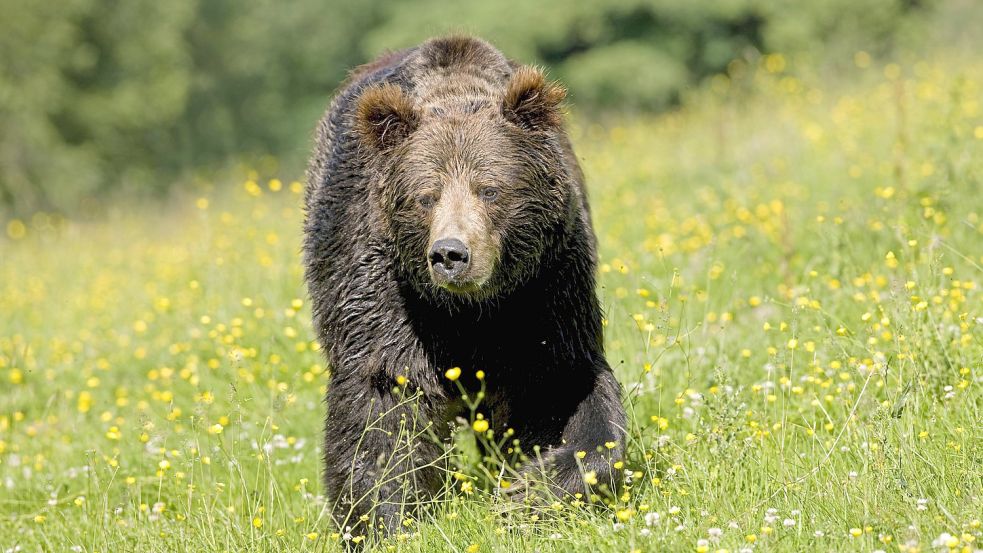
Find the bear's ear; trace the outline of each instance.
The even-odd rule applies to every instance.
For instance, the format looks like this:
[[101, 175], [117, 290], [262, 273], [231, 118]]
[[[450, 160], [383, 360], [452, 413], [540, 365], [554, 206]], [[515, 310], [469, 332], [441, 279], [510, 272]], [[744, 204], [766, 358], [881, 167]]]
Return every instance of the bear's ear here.
[[566, 90], [556, 82], [548, 82], [540, 70], [527, 66], [521, 66], [515, 70], [507, 87], [503, 101], [502, 112], [506, 119], [517, 125], [530, 130], [543, 130], [547, 128], [560, 126], [562, 122], [561, 104], [566, 96]]
[[386, 152], [402, 143], [419, 125], [419, 115], [410, 100], [399, 86], [389, 83], [370, 87], [363, 91], [357, 103], [355, 121], [355, 126], [364, 144], [375, 151]]

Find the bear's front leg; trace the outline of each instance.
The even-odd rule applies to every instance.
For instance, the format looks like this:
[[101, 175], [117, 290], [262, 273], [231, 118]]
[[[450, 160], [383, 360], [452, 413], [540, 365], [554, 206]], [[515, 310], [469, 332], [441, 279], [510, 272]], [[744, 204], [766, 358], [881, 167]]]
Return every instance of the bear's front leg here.
[[341, 529], [357, 534], [369, 531], [385, 535], [394, 531], [405, 516], [413, 512], [418, 504], [431, 498], [441, 487], [443, 480], [439, 464], [443, 458], [439, 441], [435, 436], [428, 397], [385, 377], [367, 379], [357, 374], [345, 376], [335, 373], [328, 390], [328, 414], [325, 427], [325, 479], [328, 496], [336, 522]]
[[610, 490], [615, 490], [618, 476], [612, 464], [622, 458], [626, 428], [626, 416], [621, 400], [620, 386], [605, 361], [593, 371], [589, 392], [577, 405], [563, 427], [562, 442], [543, 454], [538, 466], [545, 471], [547, 485], [559, 496], [581, 493], [586, 495], [605, 486]]

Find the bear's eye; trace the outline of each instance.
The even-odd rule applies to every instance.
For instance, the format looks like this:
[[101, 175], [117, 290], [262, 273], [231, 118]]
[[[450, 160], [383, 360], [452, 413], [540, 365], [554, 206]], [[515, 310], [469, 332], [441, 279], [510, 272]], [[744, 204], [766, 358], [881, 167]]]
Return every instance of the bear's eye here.
[[493, 187], [486, 187], [480, 190], [480, 196], [483, 200], [488, 201], [494, 201], [498, 196], [499, 192], [497, 188]]
[[434, 195], [430, 194], [426, 194], [419, 197], [418, 200], [419, 205], [425, 209], [431, 209], [435, 203], [435, 199]]

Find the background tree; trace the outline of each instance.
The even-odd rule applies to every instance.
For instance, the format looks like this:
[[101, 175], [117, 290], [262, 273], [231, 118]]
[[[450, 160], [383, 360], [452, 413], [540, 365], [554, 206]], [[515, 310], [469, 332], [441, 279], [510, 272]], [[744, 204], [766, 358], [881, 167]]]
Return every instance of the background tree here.
[[808, 3], [767, 0], [542, 0], [535, 2], [418, 0], [413, 2], [370, 0], [355, 2], [299, 0], [286, 4], [269, 0], [174, 0], [164, 3], [147, 0], [64, 0], [58, 3], [0, 0], [0, 143], [0, 205], [21, 213], [37, 209], [77, 210], [83, 201], [111, 191], [162, 191], [187, 177], [256, 155], [281, 160], [287, 171], [300, 172], [313, 125], [347, 70], [386, 49], [406, 47], [435, 34], [458, 31], [478, 33], [501, 46], [512, 57], [545, 65], [569, 86], [573, 102], [585, 111], [660, 111], [679, 103], [684, 90], [723, 70], [731, 60], [774, 51], [821, 59], [847, 59], [857, 49], [886, 54], [898, 39], [910, 40], [915, 22], [926, 14], [932, 0], [836, 0]]

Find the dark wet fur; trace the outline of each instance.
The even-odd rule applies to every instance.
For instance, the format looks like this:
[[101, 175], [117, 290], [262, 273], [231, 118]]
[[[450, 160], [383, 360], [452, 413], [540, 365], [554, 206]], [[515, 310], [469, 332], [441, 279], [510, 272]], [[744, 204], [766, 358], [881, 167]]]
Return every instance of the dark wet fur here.
[[[604, 357], [600, 309], [595, 290], [596, 251], [582, 175], [563, 128], [558, 106], [563, 89], [544, 80], [538, 71], [515, 64], [482, 40], [452, 36], [384, 56], [354, 72], [334, 99], [319, 126], [307, 184], [304, 259], [315, 327], [330, 366], [324, 448], [326, 492], [338, 525], [356, 527], [361, 514], [375, 517], [389, 531], [398, 526], [403, 508], [424, 502], [442, 489], [441, 445], [459, 408], [457, 388], [442, 376], [447, 367], [460, 366], [464, 386], [476, 390], [475, 370], [485, 371], [487, 391], [482, 410], [498, 434], [511, 427], [526, 452], [539, 445], [557, 493], [585, 491], [575, 452], [589, 452], [580, 463], [597, 474], [602, 484], [610, 480], [610, 459], [620, 457], [625, 425], [620, 389]], [[493, 181], [502, 188], [500, 198], [476, 216], [490, 222], [488, 249], [500, 254], [495, 274], [481, 293], [459, 297], [431, 284], [424, 253], [429, 230], [428, 214], [413, 202], [419, 190], [435, 186], [427, 178], [431, 162], [454, 168], [455, 174]], [[427, 434], [408, 446], [399, 435]], [[404, 392], [396, 392], [400, 375], [409, 379]], [[401, 401], [401, 394], [420, 394], [416, 402]], [[410, 154], [408, 143], [425, 148]], [[611, 451], [602, 445], [612, 441], [619, 445]]]

